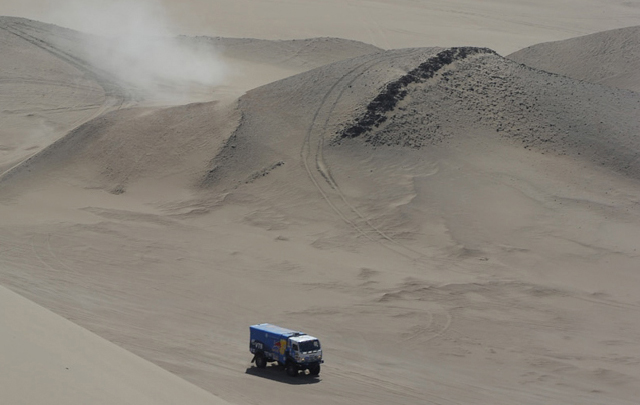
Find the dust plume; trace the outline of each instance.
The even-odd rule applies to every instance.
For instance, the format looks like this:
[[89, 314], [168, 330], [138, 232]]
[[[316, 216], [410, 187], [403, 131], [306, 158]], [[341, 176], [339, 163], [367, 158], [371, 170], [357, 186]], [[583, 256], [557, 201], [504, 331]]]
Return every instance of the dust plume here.
[[169, 99], [181, 98], [194, 91], [202, 93], [205, 87], [209, 89], [222, 83], [226, 70], [222, 61], [211, 46], [199, 45], [193, 41], [185, 41], [175, 37], [176, 33], [170, 31], [170, 17], [162, 4], [156, 0], [113, 1], [97, 0], [67, 0], [57, 7], [52, 17], [68, 26], [73, 26], [84, 32], [93, 34], [86, 44], [85, 51], [88, 60], [97, 67], [112, 74], [120, 80], [132, 85], [146, 97]]

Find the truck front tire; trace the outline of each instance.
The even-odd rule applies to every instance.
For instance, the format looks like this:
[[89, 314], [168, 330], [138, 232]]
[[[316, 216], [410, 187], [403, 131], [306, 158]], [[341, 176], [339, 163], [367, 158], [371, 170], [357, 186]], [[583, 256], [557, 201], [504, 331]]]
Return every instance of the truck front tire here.
[[286, 372], [289, 376], [294, 377], [298, 375], [298, 370], [295, 364], [291, 363], [290, 363], [286, 365]]
[[313, 366], [308, 370], [310, 371], [310, 375], [316, 376], [319, 375], [320, 371], [320, 364], [318, 364]]
[[267, 365], [267, 360], [264, 354], [260, 353], [255, 356], [255, 362], [257, 367], [260, 368], [265, 368]]

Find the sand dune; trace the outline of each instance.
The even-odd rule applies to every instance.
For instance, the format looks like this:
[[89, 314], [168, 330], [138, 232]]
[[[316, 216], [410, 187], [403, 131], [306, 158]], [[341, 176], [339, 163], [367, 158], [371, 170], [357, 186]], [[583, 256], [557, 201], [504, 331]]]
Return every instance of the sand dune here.
[[[138, 34], [129, 45], [121, 46], [116, 42], [105, 38], [22, 18], [0, 17], [4, 35], [11, 39], [4, 45], [10, 53], [24, 46], [33, 47], [31, 54], [44, 60], [30, 65], [38, 74], [45, 67], [48, 59], [76, 73], [78, 69], [103, 88], [107, 95], [118, 100], [120, 106], [123, 102], [134, 101], [138, 104], [183, 104], [196, 101], [209, 101], [231, 96], [235, 98], [248, 89], [335, 61], [368, 53], [376, 52], [380, 49], [368, 44], [335, 38], [319, 38], [294, 41], [270, 41], [264, 40], [181, 36], [177, 38]], [[220, 78], [226, 78], [223, 87], [217, 77], [202, 77], [200, 70], [205, 68], [216, 72]], [[185, 63], [177, 66], [171, 58], [185, 59]], [[7, 65], [7, 71], [13, 71], [12, 66]]]
[[[133, 56], [106, 39], [23, 19], [1, 19], [2, 50], [13, 56], [0, 62], [13, 98], [3, 95], [3, 122], [11, 122], [17, 132], [3, 132], [0, 141], [6, 152], [0, 184], [0, 284], [66, 318], [67, 322], [0, 288], [2, 307], [17, 309], [2, 316], [13, 327], [0, 336], [20, 350], [9, 353], [8, 362], [33, 365], [15, 372], [5, 368], [11, 400], [47, 403], [53, 394], [70, 403], [87, 403], [108, 382], [113, 388], [103, 402], [324, 403], [635, 404], [639, 396], [638, 257], [640, 230], [638, 171], [639, 93], [553, 74], [506, 59], [490, 49], [461, 46], [461, 37], [473, 44], [493, 38], [503, 52], [524, 41], [558, 39], [608, 23], [604, 20], [563, 22], [578, 2], [546, 7], [526, 2], [451, 5], [378, 2], [329, 2], [335, 10], [367, 11], [369, 18], [344, 27], [354, 14], [341, 13], [334, 21], [341, 38], [369, 35], [380, 48], [428, 43], [439, 47], [382, 50], [359, 42], [330, 38], [283, 41], [182, 36], [160, 45], [170, 56], [200, 55], [216, 75], [200, 75], [202, 71], [144, 64], [135, 70], [149, 73], [142, 82], [103, 58], [106, 49]], [[266, 321], [306, 331], [321, 338], [327, 359], [320, 376], [291, 379], [277, 366], [259, 370], [250, 362], [247, 325]], [[263, 31], [265, 22], [283, 6], [295, 14], [315, 9], [309, 2], [257, 5], [256, 20], [225, 20], [224, 30]], [[36, 112], [58, 129], [36, 143], [22, 137]], [[55, 392], [61, 355], [86, 372], [60, 382], [65, 388], [77, 381], [78, 391]], [[299, 27], [303, 20], [288, 26], [289, 34], [267, 30], [263, 37], [299, 38], [328, 26]], [[425, 31], [458, 21], [457, 36], [424, 38]], [[42, 389], [28, 398], [24, 388], [36, 369], [42, 373]], [[627, 2], [608, 3], [607, 12], [624, 10], [631, 21], [634, 8]], [[59, 118], [33, 99], [42, 93], [44, 102], [63, 106]], [[361, 34], [382, 13], [391, 25]], [[492, 22], [482, 36], [472, 23], [488, 19]], [[592, 16], [602, 3], [594, 0], [582, 12]], [[97, 105], [79, 116], [72, 105]], [[78, 82], [84, 91], [56, 90]], [[243, 16], [245, 3], [226, 4]], [[97, 58], [86, 47], [87, 40], [99, 50]], [[316, 12], [321, 23], [335, 14]], [[524, 11], [543, 10], [533, 21]], [[51, 74], [53, 82], [35, 82]]]
[[0, 381], [3, 402], [15, 404], [55, 403], [78, 404], [84, 403], [105, 404], [168, 404], [183, 403], [206, 404], [224, 404], [225, 402], [160, 368], [124, 350], [0, 286], [0, 315], [3, 327], [0, 332], [0, 340], [3, 348], [1, 356], [3, 364]]
[[11, 19], [1, 18], [0, 23], [0, 47], [3, 57], [0, 61], [0, 68], [2, 72], [0, 99], [0, 112], [2, 119], [0, 134], [2, 141], [2, 149], [0, 153], [0, 171], [3, 171], [28, 156], [41, 149], [76, 126], [104, 111], [109, 102], [103, 88], [92, 78], [86, 77], [82, 69], [63, 60], [39, 46], [30, 42], [27, 37], [16, 30]]
[[640, 174], [637, 158], [640, 152], [637, 135], [640, 131], [640, 99], [637, 94], [576, 81], [521, 66], [499, 56], [489, 49], [469, 48], [437, 49], [427, 48], [384, 52], [336, 63], [252, 91], [239, 101], [244, 121], [215, 162], [208, 180], [224, 180], [243, 172], [247, 179], [254, 173], [268, 170], [279, 162], [297, 161], [298, 149], [289, 150], [282, 145], [298, 145], [315, 133], [322, 134], [318, 145], [311, 145], [311, 151], [348, 138], [362, 138], [372, 146], [400, 146], [426, 149], [434, 145], [467, 139], [476, 132], [496, 132], [506, 143], [581, 159], [589, 164], [611, 168], [637, 178]]
[[235, 111], [216, 107], [217, 103], [203, 103], [157, 110], [148, 108], [128, 109], [113, 112], [95, 119], [79, 127], [5, 174], [3, 178], [3, 187], [7, 196], [9, 187], [33, 187], [35, 183], [45, 183], [63, 177], [79, 186], [104, 190], [117, 194], [125, 192], [130, 184], [137, 182], [141, 179], [162, 181], [166, 187], [171, 183], [180, 188], [189, 188], [222, 144], [236, 125], [238, 117]]
[[566, 40], [534, 45], [516, 52], [508, 56], [512, 60], [540, 69], [573, 78], [602, 84], [616, 88], [640, 91], [640, 26], [632, 27], [602, 32]]
[[77, 32], [51, 25], [18, 18], [0, 17], [1, 52], [6, 56], [2, 60], [2, 73], [0, 103], [3, 124], [0, 133], [3, 145], [0, 157], [0, 169], [2, 173], [29, 157], [35, 154], [83, 123], [109, 111], [125, 107], [133, 102], [134, 94], [132, 90], [125, 90], [112, 75], [82, 58], [83, 41], [85, 36]]
[[[0, 17], [1, 33], [7, 38], [2, 42], [4, 58], [2, 85], [4, 89], [2, 103], [3, 125], [0, 134], [3, 143], [0, 158], [0, 168], [3, 174], [29, 157], [34, 157], [29, 165], [42, 158], [35, 155], [83, 123], [101, 115], [135, 105], [158, 106], [200, 101], [224, 100], [228, 103], [249, 89], [319, 66], [342, 59], [379, 51], [376, 47], [357, 42], [333, 38], [312, 39], [297, 41], [273, 41], [246, 39], [180, 37], [175, 40], [185, 48], [212, 55], [220, 55], [231, 72], [225, 86], [201, 86], [195, 91], [192, 84], [176, 83], [167, 78], [153, 85], [138, 82], [119, 67], [119, 63], [106, 64], [94, 49], [102, 50], [104, 55], [117, 58], [109, 43], [97, 37], [39, 22], [18, 18]], [[185, 121], [181, 115], [193, 116], [193, 108], [188, 114], [179, 108], [173, 115], [173, 122]], [[122, 112], [123, 121], [131, 122], [130, 116], [151, 114], [147, 112]], [[63, 140], [52, 147], [56, 150], [61, 144], [78, 149], [77, 141]], [[73, 137], [78, 138], [78, 132], [95, 132], [96, 128], [88, 127], [75, 131]], [[128, 145], [117, 143], [124, 150], [129, 150]], [[114, 115], [112, 121], [121, 120], [120, 115]], [[101, 120], [91, 125], [105, 125]], [[165, 119], [161, 125], [170, 125]], [[119, 167], [120, 172], [130, 169]]]

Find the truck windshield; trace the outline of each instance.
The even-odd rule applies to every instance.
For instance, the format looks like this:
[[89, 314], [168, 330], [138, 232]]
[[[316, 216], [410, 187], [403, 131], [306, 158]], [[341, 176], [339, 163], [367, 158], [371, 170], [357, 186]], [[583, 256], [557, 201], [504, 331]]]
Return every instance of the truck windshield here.
[[320, 350], [320, 342], [317, 340], [311, 340], [313, 341], [308, 341], [300, 342], [299, 345], [300, 352], [309, 352], [316, 351]]

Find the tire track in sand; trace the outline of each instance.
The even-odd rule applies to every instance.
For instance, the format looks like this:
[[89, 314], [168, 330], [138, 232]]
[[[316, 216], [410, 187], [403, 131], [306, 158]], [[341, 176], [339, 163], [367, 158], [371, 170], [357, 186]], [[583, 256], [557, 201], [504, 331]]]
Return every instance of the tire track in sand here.
[[[15, 36], [65, 62], [82, 72], [86, 74], [98, 84], [103, 89], [105, 96], [103, 102], [94, 113], [87, 117], [80, 118], [69, 125], [69, 130], [61, 134], [58, 140], [62, 139], [67, 134], [71, 133], [82, 125], [109, 112], [128, 107], [133, 104], [134, 97], [133, 93], [118, 85], [107, 73], [89, 65], [79, 59], [43, 40], [33, 36], [22, 30], [14, 26], [0, 26], [1, 29]], [[6, 170], [0, 174], [0, 182], [12, 173], [20, 169], [21, 166], [36, 156], [41, 152], [58, 141], [54, 141], [53, 143], [41, 150], [27, 156], [16, 164]], [[73, 88], [77, 88], [76, 84], [68, 86]]]
[[[395, 53], [386, 57], [379, 57], [359, 64], [350, 70], [336, 81], [325, 94], [309, 125], [301, 151], [301, 157], [308, 175], [314, 185], [337, 215], [367, 239], [380, 243], [384, 247], [412, 260], [416, 260], [425, 257], [423, 253], [407, 246], [396, 240], [374, 225], [370, 219], [349, 202], [345, 195], [331, 175], [328, 166], [324, 160], [322, 152], [324, 145], [324, 137], [328, 127], [329, 120], [345, 91], [356, 81], [372, 68], [386, 61], [391, 60], [397, 57]], [[403, 56], [409, 56], [424, 52], [423, 50], [415, 50]], [[332, 201], [330, 193], [337, 195], [338, 203]], [[324, 114], [324, 119], [318, 124], [323, 109], [327, 110]], [[347, 212], [355, 213], [355, 218], [349, 218]], [[311, 153], [313, 141], [315, 151]], [[315, 163], [315, 170], [310, 169]], [[324, 181], [317, 178], [318, 174]], [[375, 239], [371, 234], [378, 235]], [[363, 223], [359, 224], [355, 221]]]

